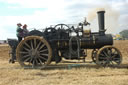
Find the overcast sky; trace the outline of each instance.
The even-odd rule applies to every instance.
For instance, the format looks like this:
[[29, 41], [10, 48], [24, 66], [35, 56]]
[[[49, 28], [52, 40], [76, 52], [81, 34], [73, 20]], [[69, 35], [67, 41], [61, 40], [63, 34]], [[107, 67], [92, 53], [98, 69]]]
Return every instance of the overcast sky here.
[[[28, 29], [31, 30], [32, 28], [41, 29], [45, 28], [47, 26], [54, 25], [59, 23], [72, 24], [76, 24], [82, 21], [83, 21], [84, 17], [88, 17], [87, 18], [92, 14], [92, 15], [97, 13], [91, 11], [95, 10], [97, 8], [105, 8], [107, 15], [109, 15], [106, 20], [108, 20], [105, 22], [108, 22], [106, 27], [108, 33], [113, 33], [115, 34], [124, 29], [128, 29], [128, 0], [0, 0], [0, 40], [3, 39], [12, 38], [16, 38], [16, 24], [20, 22], [20, 23], [29, 25], [28, 26]], [[90, 27], [93, 31], [98, 31], [98, 25], [96, 24], [97, 20], [98, 19], [93, 19], [89, 22], [92, 23]], [[112, 27], [114, 29], [111, 31]]]

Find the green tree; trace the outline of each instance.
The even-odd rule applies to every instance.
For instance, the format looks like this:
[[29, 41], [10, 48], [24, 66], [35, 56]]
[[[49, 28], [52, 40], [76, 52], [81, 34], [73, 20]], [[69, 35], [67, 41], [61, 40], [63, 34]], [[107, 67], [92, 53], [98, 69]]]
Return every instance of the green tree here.
[[128, 39], [128, 30], [124, 30], [120, 32], [120, 34], [124, 39]]

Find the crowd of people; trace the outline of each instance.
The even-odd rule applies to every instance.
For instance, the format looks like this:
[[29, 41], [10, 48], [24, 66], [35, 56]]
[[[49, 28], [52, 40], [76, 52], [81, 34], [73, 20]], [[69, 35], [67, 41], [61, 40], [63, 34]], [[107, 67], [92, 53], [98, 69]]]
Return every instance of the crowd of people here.
[[29, 31], [28, 31], [26, 23], [25, 25], [24, 23], [23, 27], [21, 23], [18, 23], [17, 26], [17, 31], [16, 29], [18, 39], [18, 43], [19, 42], [24, 38], [26, 37]]

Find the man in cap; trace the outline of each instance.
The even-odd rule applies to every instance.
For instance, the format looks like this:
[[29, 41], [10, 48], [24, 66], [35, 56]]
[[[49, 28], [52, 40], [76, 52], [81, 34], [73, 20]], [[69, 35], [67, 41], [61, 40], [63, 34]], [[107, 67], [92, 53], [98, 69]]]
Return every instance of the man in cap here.
[[23, 29], [23, 37], [26, 37], [29, 31], [28, 32], [27, 26], [28, 25], [24, 24]]
[[17, 26], [17, 31], [16, 29], [18, 40], [19, 43], [22, 39], [23, 35], [23, 29], [21, 28], [22, 24], [20, 23], [18, 23]]

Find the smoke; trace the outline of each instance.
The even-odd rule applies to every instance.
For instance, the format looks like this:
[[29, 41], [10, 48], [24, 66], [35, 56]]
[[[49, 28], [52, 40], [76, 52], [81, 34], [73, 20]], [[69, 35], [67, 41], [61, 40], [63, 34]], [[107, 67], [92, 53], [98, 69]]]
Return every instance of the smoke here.
[[93, 26], [91, 26], [94, 31], [95, 27], [98, 31], [99, 30], [97, 14], [98, 11], [103, 11], [104, 9], [105, 13], [105, 29], [107, 29], [107, 31], [105, 32], [110, 33], [116, 34], [117, 32], [118, 27], [119, 29], [119, 23], [118, 22], [120, 13], [119, 15], [119, 12], [113, 9], [109, 6], [104, 6], [106, 7], [95, 8], [91, 10], [88, 14], [87, 19], [90, 23], [93, 23], [91, 25]]
[[103, 8], [95, 8], [91, 10], [88, 14], [88, 20], [89, 22], [94, 20], [96, 18], [98, 10], [99, 11], [105, 11], [105, 9]]

